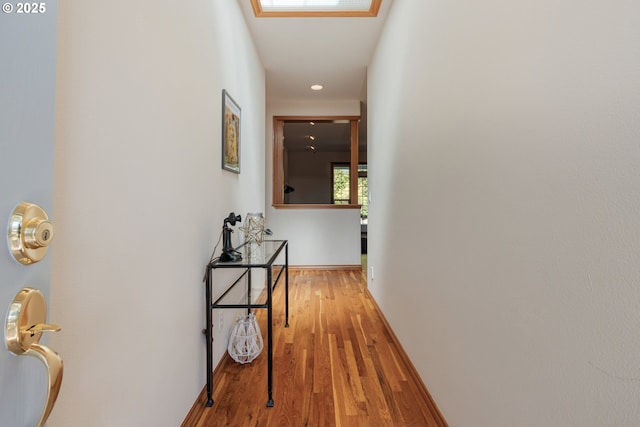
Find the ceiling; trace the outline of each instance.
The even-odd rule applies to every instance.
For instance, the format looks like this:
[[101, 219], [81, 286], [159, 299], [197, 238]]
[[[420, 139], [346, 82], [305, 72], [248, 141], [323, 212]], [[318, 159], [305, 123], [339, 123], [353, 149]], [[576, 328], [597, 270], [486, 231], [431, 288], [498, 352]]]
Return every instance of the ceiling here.
[[[289, 18], [255, 17], [249, 0], [237, 0], [240, 4], [253, 39], [266, 71], [266, 92], [267, 100], [285, 99], [296, 100], [366, 100], [366, 71], [379, 37], [392, 0], [383, 0], [377, 17], [354, 18], [338, 17], [309, 18], [305, 17]], [[320, 91], [312, 91], [309, 87], [313, 84], [321, 84], [325, 88]]]
[[284, 149], [290, 152], [297, 151], [326, 152], [349, 152], [351, 149], [351, 123], [347, 120], [338, 120], [336, 121], [316, 121], [312, 126], [309, 121], [285, 121], [283, 132], [284, 140]]

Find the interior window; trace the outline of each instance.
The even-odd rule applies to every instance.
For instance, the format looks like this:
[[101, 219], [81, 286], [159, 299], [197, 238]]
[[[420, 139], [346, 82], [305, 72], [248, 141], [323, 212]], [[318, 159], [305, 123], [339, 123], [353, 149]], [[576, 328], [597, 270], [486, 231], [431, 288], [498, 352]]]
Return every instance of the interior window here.
[[[358, 183], [359, 179], [358, 164], [359, 157], [366, 156], [366, 148], [359, 147], [358, 138], [358, 124], [360, 117], [274, 117], [274, 171], [273, 204], [276, 208], [288, 205], [299, 205], [303, 207], [318, 207], [351, 208], [360, 204], [358, 200]], [[340, 185], [340, 190], [336, 194], [336, 185]]]

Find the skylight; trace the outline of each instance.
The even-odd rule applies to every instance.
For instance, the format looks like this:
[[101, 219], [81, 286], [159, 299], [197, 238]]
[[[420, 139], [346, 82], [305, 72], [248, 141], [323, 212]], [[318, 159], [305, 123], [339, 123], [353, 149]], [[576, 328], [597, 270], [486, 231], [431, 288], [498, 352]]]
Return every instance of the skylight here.
[[273, 16], [274, 17], [302, 17], [307, 16], [311, 17], [326, 16], [376, 17], [380, 6], [381, 0], [251, 0], [254, 12], [257, 17]]

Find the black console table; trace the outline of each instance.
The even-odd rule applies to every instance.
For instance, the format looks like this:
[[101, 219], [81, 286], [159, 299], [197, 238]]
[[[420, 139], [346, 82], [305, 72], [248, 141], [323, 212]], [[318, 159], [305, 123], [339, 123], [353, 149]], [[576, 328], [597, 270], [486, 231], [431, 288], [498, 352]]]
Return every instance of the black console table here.
[[[212, 309], [246, 308], [248, 313], [253, 309], [267, 309], [267, 346], [268, 368], [268, 396], [267, 407], [273, 407], [274, 403], [272, 394], [273, 382], [273, 354], [272, 331], [272, 292], [284, 272], [285, 282], [285, 327], [288, 327], [288, 240], [265, 240], [259, 245], [253, 242], [244, 244], [236, 249], [242, 256], [242, 260], [233, 262], [222, 262], [215, 260], [207, 264], [205, 281], [206, 305], [206, 328], [204, 332], [206, 336], [206, 347], [207, 399], [206, 406], [211, 407], [214, 402], [212, 396], [213, 386]], [[216, 300], [212, 302], [212, 290], [213, 274], [216, 269], [231, 269], [244, 269], [241, 274]], [[266, 299], [263, 303], [251, 301], [251, 293], [252, 271], [256, 268], [266, 269]], [[232, 301], [228, 296], [231, 290], [243, 280], [246, 276], [247, 296], [246, 302]], [[279, 264], [274, 263], [284, 251], [284, 264]], [[274, 278], [274, 266], [276, 269]]]

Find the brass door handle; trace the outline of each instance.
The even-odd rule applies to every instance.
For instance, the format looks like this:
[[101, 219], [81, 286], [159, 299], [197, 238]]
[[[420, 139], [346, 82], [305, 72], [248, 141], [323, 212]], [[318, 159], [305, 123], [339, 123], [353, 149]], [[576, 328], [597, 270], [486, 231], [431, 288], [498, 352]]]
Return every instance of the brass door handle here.
[[48, 387], [45, 407], [37, 427], [43, 427], [52, 410], [58, 395], [62, 381], [63, 365], [61, 356], [49, 347], [39, 344], [42, 333], [46, 331], [58, 331], [62, 329], [57, 325], [46, 324], [46, 302], [41, 292], [31, 288], [23, 288], [16, 296], [10, 306], [6, 317], [5, 340], [8, 349], [17, 356], [25, 355], [38, 358], [46, 367], [48, 375]]
[[38, 325], [33, 325], [29, 327], [20, 327], [20, 334], [27, 334], [33, 337], [36, 333], [48, 331], [53, 332], [57, 332], [61, 330], [61, 326], [53, 324], [52, 325], [48, 324], [36, 324]]

